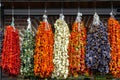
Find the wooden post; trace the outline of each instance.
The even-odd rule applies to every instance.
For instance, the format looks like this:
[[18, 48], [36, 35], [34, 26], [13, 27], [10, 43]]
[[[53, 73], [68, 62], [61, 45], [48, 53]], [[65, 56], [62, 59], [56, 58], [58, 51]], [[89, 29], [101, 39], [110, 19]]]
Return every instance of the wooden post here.
[[[0, 63], [2, 60], [1, 61], [2, 56], [1, 58], [2, 53], [1, 55], [2, 47], [3, 35], [4, 34], [3, 30], [4, 32], [4, 22], [3, 24], [4, 20], [4, 11], [2, 2], [0, 2]], [[0, 66], [0, 80], [2, 80], [2, 68]]]

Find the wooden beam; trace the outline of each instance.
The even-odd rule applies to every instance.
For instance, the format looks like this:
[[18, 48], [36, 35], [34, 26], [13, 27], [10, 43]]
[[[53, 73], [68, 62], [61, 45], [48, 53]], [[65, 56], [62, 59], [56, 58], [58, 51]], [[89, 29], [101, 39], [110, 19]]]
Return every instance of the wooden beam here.
[[[2, 2], [91, 2], [96, 1], [94, 0], [2, 0]], [[97, 1], [118, 1], [120, 0], [95, 0]]]
[[[111, 13], [111, 8], [97, 8], [96, 11], [99, 15], [109, 15], [110, 11]], [[93, 15], [95, 12], [94, 8], [82, 8], [81, 7], [80, 12], [84, 14], [82, 15]], [[24, 15], [28, 15], [28, 9], [14, 9], [14, 15], [22, 15], [20, 16]], [[37, 15], [35, 16], [39, 15], [37, 16], [42, 15], [44, 14], [44, 9], [31, 9], [31, 13], [30, 14], [34, 16]], [[64, 16], [65, 15], [77, 15], [77, 9], [63, 9]], [[47, 9], [47, 15], [58, 15], [62, 12], [61, 11], [60, 9]], [[5, 9], [4, 11], [4, 15], [12, 15], [12, 10], [10, 9]], [[114, 12], [116, 15], [120, 15], [120, 12], [117, 12], [117, 7], [116, 9], [115, 7]]]

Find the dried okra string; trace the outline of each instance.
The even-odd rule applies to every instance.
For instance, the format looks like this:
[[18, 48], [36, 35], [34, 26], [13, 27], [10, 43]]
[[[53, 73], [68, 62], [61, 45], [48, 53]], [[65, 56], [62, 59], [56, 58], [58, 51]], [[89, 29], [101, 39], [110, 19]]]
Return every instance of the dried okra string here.
[[34, 41], [35, 43], [34, 38], [34, 33], [30, 30], [25, 30], [25, 31], [22, 44], [21, 57], [21, 71], [20, 69], [21, 75], [28, 76], [33, 76], [34, 74], [33, 68], [34, 62], [33, 64], [34, 60], [33, 62], [34, 48]]

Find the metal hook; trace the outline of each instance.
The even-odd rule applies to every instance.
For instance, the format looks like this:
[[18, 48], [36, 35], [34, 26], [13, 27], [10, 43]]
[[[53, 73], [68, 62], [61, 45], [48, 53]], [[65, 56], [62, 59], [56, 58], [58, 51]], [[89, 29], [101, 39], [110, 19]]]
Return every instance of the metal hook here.
[[94, 11], [96, 14], [96, 0], [94, 2]]
[[47, 19], [47, 14], [46, 16], [47, 11], [46, 6], [46, 1], [44, 7], [46, 8], [44, 10], [43, 21], [48, 22]]
[[63, 20], [64, 20], [63, 9], [63, 0], [61, 3], [61, 8], [60, 19]]
[[111, 0], [111, 9], [110, 16], [114, 18], [114, 13], [113, 6], [113, 2]]
[[28, 16], [30, 19], [30, 5], [28, 5]]
[[61, 14], [63, 14], [63, 2], [61, 2]]
[[111, 0], [111, 7], [113, 13], [113, 2]]
[[80, 5], [79, 7], [80, 3], [78, 1], [78, 14], [80, 11]]
[[11, 25], [14, 29], [14, 6], [12, 6], [12, 20]]
[[46, 4], [48, 3], [45, 2], [44, 6], [45, 10], [44, 8], [44, 13], [46, 16], [47, 11], [47, 7]]

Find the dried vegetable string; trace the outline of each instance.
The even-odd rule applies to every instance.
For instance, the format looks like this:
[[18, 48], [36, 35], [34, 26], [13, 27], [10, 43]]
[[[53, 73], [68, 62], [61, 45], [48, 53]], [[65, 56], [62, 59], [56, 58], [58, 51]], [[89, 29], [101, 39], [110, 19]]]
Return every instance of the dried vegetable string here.
[[119, 23], [115, 18], [111, 17], [108, 19], [108, 26], [109, 40], [111, 48], [111, 52], [110, 50], [111, 56], [110, 67], [110, 71], [114, 77], [119, 78], [120, 78], [120, 24]]
[[4, 36], [3, 46], [2, 51], [2, 69], [7, 72], [11, 75], [18, 75], [20, 72], [20, 48], [19, 39], [18, 30], [14, 28], [11, 26], [7, 26]]
[[86, 74], [84, 73], [88, 71], [87, 70], [85, 64], [85, 53], [86, 39], [86, 29], [83, 22], [74, 22], [72, 29], [72, 31], [70, 37], [69, 46], [68, 50], [69, 58], [69, 73], [75, 76], [78, 76], [78, 74]]
[[89, 28], [87, 32], [87, 38], [86, 53], [86, 60], [85, 58], [87, 66], [93, 71], [96, 70], [94, 71], [98, 71], [102, 73], [108, 73], [109, 71], [110, 54], [110, 45], [108, 39], [107, 26], [104, 26], [102, 22], [100, 22], [99, 23], [99, 18], [96, 14], [95, 17], [98, 17], [93, 21], [98, 21], [98, 22], [92, 22], [95, 24], [92, 24]]
[[52, 76], [53, 78], [62, 79], [66, 79], [68, 76], [69, 69], [68, 71], [69, 64], [68, 55], [68, 49], [67, 51], [68, 47], [69, 39], [69, 35], [70, 35], [68, 26], [64, 20], [62, 19], [57, 19], [54, 25], [55, 29], [54, 42], [55, 40], [54, 47], [54, 60], [53, 58], [54, 66], [55, 66], [54, 69]]
[[47, 22], [40, 22], [40, 24], [38, 28], [38, 30], [36, 34], [36, 41], [35, 45], [36, 43], [34, 58], [34, 72], [36, 76], [40, 76], [41, 78], [45, 78], [50, 77], [52, 73], [54, 68], [53, 61], [53, 48], [54, 40], [53, 36], [54, 38], [52, 31], [51, 25]]
[[34, 41], [35, 43], [34, 38], [34, 33], [29, 29], [25, 31], [22, 44], [21, 57], [21, 70], [20, 68], [21, 75], [28, 76], [33, 76], [34, 74], [34, 69], [33, 71], [34, 67], [33, 69], [34, 65], [33, 66], [34, 62], [33, 64], [34, 60], [33, 62], [34, 48]]

